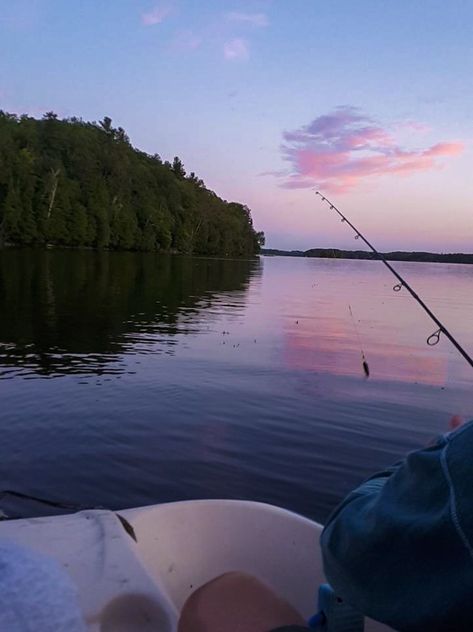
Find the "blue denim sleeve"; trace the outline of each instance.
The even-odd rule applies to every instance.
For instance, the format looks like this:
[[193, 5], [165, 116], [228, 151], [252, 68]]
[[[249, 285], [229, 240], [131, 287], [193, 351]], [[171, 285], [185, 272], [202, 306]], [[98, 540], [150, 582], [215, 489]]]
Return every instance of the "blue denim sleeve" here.
[[435, 446], [411, 453], [404, 461], [374, 476], [351, 493], [331, 515], [322, 533], [321, 544], [326, 576], [336, 592], [349, 603], [366, 615], [403, 632], [416, 632], [473, 629], [473, 493], [473, 421], [455, 432], [442, 437]]

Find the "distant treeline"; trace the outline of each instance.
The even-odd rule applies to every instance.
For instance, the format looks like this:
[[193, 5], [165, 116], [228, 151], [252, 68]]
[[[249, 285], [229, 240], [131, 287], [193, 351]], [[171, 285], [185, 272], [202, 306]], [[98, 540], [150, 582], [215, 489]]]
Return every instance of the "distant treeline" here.
[[132, 147], [125, 131], [119, 126], [116, 130], [107, 116], [100, 123], [83, 121], [77, 118], [61, 120], [51, 111], [40, 120], [6, 113], [0, 110], [0, 245], [50, 245], [124, 250], [173, 251], [190, 254], [244, 256], [256, 254], [264, 243], [264, 233], [254, 231], [250, 210], [243, 204], [222, 200], [193, 173], [187, 174], [181, 161], [176, 157], [173, 162], [162, 161], [159, 155], [149, 155]]
[[[316, 248], [305, 251], [288, 251], [273, 249], [264, 249], [260, 252], [265, 255], [282, 256], [307, 257], [348, 259], [377, 260], [375, 253], [360, 250], [354, 251], [343, 250], [337, 249]], [[396, 261], [428, 262], [457, 263], [473, 264], [473, 254], [455, 253], [442, 254], [438, 253], [422, 252], [411, 252], [395, 251], [393, 252], [382, 253], [387, 260]]]

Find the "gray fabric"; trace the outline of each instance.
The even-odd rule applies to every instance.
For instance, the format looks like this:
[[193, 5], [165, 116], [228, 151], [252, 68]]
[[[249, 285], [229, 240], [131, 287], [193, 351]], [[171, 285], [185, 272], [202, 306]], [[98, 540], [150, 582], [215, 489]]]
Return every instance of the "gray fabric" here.
[[75, 588], [70, 578], [57, 562], [31, 550], [19, 546], [7, 540], [1, 540], [0, 545], [0, 632], [86, 632], [85, 624], [82, 617]]

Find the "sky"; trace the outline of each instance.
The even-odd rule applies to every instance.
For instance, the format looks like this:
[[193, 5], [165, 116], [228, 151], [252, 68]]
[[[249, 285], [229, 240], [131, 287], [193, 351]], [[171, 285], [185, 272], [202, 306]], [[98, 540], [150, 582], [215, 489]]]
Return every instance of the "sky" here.
[[302, 249], [313, 247], [360, 248], [349, 230], [314, 193], [320, 189], [381, 250], [473, 251], [473, 1], [465, 0], [185, 0], [0, 0], [0, 110], [39, 116], [52, 109], [62, 117], [75, 116], [94, 121], [110, 115], [115, 125], [124, 127], [136, 147], [169, 160], [178, 154], [189, 172], [194, 171], [221, 197], [250, 206], [256, 229], [265, 231], [267, 248]]

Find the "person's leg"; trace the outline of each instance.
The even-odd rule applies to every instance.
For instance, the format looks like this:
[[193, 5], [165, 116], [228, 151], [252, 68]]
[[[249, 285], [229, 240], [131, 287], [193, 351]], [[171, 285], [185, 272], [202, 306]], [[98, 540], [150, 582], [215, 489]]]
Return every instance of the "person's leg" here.
[[285, 626], [295, 625], [304, 626], [305, 622], [301, 616], [291, 604], [277, 595], [267, 586], [253, 576], [240, 572], [232, 572], [223, 575], [209, 582], [194, 592], [187, 600], [182, 610], [178, 628], [178, 632], [265, 632]]

